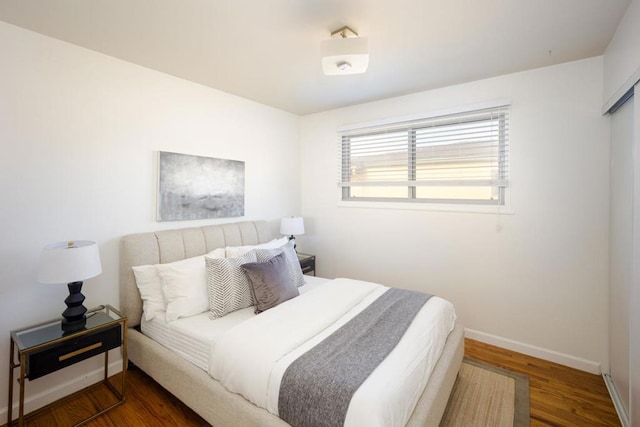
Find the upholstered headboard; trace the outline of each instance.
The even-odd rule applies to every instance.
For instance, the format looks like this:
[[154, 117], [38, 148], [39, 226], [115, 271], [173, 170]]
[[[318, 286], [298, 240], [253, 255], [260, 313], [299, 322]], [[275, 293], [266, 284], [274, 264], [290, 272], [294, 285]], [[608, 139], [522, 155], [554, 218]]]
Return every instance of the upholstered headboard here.
[[254, 245], [267, 242], [273, 238], [267, 221], [256, 221], [252, 222], [243, 222], [143, 233], [127, 235], [122, 238], [120, 244], [120, 311], [128, 317], [128, 325], [132, 327], [140, 324], [142, 312], [142, 303], [133, 272], [131, 267], [141, 265], [151, 265], [171, 262], [206, 254], [217, 248], [228, 246], [235, 246]]

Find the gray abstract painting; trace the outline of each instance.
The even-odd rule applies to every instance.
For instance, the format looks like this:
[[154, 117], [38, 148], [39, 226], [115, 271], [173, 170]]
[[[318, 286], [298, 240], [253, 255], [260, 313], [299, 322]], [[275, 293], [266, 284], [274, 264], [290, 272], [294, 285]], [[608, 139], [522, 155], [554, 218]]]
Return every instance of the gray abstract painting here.
[[157, 221], [164, 221], [207, 219], [229, 217], [238, 217], [244, 215], [244, 162], [167, 152], [159, 152], [159, 181]]

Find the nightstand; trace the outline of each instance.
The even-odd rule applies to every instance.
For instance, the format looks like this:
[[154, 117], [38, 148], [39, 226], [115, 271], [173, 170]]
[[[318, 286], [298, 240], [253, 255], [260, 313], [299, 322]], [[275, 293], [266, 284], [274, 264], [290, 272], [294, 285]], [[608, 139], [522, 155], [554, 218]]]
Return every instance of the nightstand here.
[[316, 260], [316, 256], [302, 253], [297, 253], [298, 258], [303, 274], [307, 274], [313, 272], [314, 277], [316, 274], [316, 268], [315, 264]]
[[[77, 424], [84, 424], [116, 406], [124, 403], [124, 399], [127, 354], [126, 347], [127, 318], [107, 304], [88, 311], [86, 325], [82, 330], [71, 332], [62, 331], [61, 318], [10, 333], [11, 356], [9, 362], [8, 426], [12, 426], [13, 387], [14, 369], [20, 366], [19, 389], [19, 409], [18, 426], [24, 426], [24, 412], [25, 378], [31, 381], [91, 357], [104, 353], [104, 379], [102, 380], [118, 399], [115, 403]], [[122, 348], [122, 366], [121, 387], [119, 392], [107, 378], [108, 362], [108, 351], [118, 347]], [[19, 362], [13, 361], [17, 350]]]

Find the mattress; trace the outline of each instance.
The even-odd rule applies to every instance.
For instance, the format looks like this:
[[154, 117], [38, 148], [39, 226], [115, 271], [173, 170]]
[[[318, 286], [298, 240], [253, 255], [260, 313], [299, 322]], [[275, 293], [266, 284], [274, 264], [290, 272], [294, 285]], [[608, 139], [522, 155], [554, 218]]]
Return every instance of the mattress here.
[[[235, 326], [255, 316], [254, 307], [249, 307], [228, 314], [221, 318], [214, 320], [210, 319], [208, 312], [170, 322], [166, 321], [164, 314], [160, 314], [148, 322], [142, 315], [141, 328], [142, 333], [175, 352], [204, 371], [208, 370], [211, 345], [224, 333]], [[301, 294], [311, 290], [331, 280], [320, 277], [305, 276], [305, 285], [298, 288]]]

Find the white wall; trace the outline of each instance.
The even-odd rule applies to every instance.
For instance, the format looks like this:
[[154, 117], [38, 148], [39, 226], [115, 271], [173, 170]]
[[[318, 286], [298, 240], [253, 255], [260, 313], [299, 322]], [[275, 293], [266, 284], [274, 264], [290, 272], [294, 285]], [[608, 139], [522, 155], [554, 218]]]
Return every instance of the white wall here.
[[604, 76], [603, 99], [604, 111], [608, 110], [619, 98], [640, 80], [640, 50], [638, 46], [640, 42], [640, 0], [633, 0], [615, 33], [604, 54]]
[[[0, 425], [6, 416], [9, 331], [61, 315], [68, 292], [66, 286], [40, 285], [35, 280], [41, 248], [48, 243], [70, 239], [90, 239], [99, 242], [103, 267], [102, 275], [85, 282], [86, 307], [107, 303], [118, 306], [118, 244], [120, 236], [128, 233], [248, 219], [272, 219], [275, 232], [281, 216], [299, 213], [300, 197], [298, 154], [299, 117], [287, 113], [33, 33], [0, 22], [0, 141], [2, 148], [0, 161], [0, 349]], [[156, 156], [159, 150], [245, 161], [245, 217], [220, 220], [159, 223], [155, 221]], [[27, 384], [27, 398], [31, 399], [102, 366], [97, 360]]]
[[[601, 116], [602, 57], [559, 65], [302, 117], [301, 122], [302, 211], [308, 232], [298, 240], [301, 251], [317, 253], [318, 274], [330, 277], [345, 276], [434, 293], [453, 301], [461, 322], [478, 338], [594, 372], [608, 364], [608, 198], [609, 176], [609, 119]], [[510, 143], [511, 149], [512, 215], [338, 207], [338, 158], [336, 128], [341, 125], [439, 110], [504, 98], [512, 100]]]

